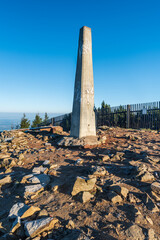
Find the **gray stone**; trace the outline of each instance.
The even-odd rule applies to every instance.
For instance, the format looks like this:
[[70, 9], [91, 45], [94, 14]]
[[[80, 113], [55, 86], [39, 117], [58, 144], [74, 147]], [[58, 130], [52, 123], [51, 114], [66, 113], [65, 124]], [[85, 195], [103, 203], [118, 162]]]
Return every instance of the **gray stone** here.
[[23, 215], [23, 213], [30, 207], [26, 205], [25, 204], [20, 202], [21, 203], [18, 203], [14, 204], [10, 210], [8, 217], [12, 219], [14, 219]]
[[27, 180], [29, 181], [27, 182], [31, 183], [36, 184], [40, 183], [42, 186], [46, 186], [50, 181], [50, 177], [48, 175], [44, 174], [39, 174], [35, 175]]
[[83, 203], [85, 203], [89, 201], [91, 201], [89, 200], [95, 196], [88, 192], [83, 192], [82, 195], [82, 199]]
[[49, 160], [45, 160], [43, 163], [43, 165], [49, 165], [50, 161]]
[[143, 233], [142, 228], [135, 224], [133, 225], [126, 230], [125, 232], [127, 236], [127, 239], [130, 240], [143, 240], [145, 239], [145, 235]]
[[10, 210], [8, 217], [11, 219], [15, 219], [16, 217], [16, 219], [20, 217], [22, 219], [26, 218], [33, 215], [36, 212], [40, 211], [40, 208], [33, 206], [29, 206], [23, 203], [18, 203], [14, 204]]
[[36, 194], [44, 190], [44, 186], [40, 184], [35, 184], [37, 185], [33, 185], [25, 186], [24, 195], [26, 197], [30, 196], [34, 194]]
[[96, 177], [91, 178], [81, 177], [77, 177], [77, 178], [74, 184], [72, 194], [71, 192], [72, 196], [74, 196], [80, 192], [87, 191], [89, 191], [93, 189], [95, 185], [96, 181]]
[[92, 54], [92, 50], [91, 29], [89, 28], [84, 26], [84, 27], [80, 29], [79, 44], [78, 50], [77, 65], [75, 81], [74, 96], [72, 115], [71, 126], [71, 136], [75, 137], [80, 138], [88, 136], [96, 136], [95, 114], [94, 111], [94, 94], [93, 75]]
[[111, 185], [110, 188], [111, 190], [124, 197], [125, 198], [127, 198], [129, 191], [128, 189], [122, 186], [118, 185]]
[[0, 186], [7, 184], [12, 182], [12, 179], [10, 175], [3, 175], [1, 176], [0, 177], [1, 177], [0, 180]]
[[116, 204], [114, 203], [119, 203], [123, 201], [120, 195], [119, 195], [113, 191], [109, 191], [107, 194], [108, 199], [113, 203]]
[[24, 223], [24, 227], [26, 236], [33, 238], [34, 237], [44, 231], [49, 231], [49, 230], [54, 228], [54, 226], [58, 221], [58, 219], [50, 218], [52, 217], [46, 217], [48, 218], [44, 218], [32, 221], [26, 222]]
[[47, 168], [43, 167], [44, 166], [40, 166], [38, 167], [34, 167], [32, 171], [34, 173], [41, 174], [39, 173], [44, 173]]
[[91, 169], [93, 175], [98, 176], [104, 176], [106, 173], [106, 169], [102, 166], [92, 166]]
[[151, 184], [151, 187], [152, 191], [158, 194], [160, 194], [160, 183], [159, 182], [155, 182]]

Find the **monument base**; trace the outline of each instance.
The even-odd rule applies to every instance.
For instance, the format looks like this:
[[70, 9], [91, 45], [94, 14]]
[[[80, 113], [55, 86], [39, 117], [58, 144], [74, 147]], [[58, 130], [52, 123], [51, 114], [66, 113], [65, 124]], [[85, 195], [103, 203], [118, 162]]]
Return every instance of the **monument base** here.
[[89, 136], [85, 137], [78, 139], [80, 138], [75, 138], [70, 136], [67, 136], [63, 137], [58, 143], [57, 142], [58, 146], [69, 147], [77, 147], [92, 146], [92, 147], [95, 146], [95, 147], [100, 144], [102, 143], [100, 141], [99, 143], [97, 136]]

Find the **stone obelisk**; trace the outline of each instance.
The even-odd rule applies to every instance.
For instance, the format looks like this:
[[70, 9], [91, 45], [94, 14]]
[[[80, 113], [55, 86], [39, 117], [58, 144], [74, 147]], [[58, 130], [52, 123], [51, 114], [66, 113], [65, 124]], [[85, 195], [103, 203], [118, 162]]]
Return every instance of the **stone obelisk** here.
[[80, 138], [90, 136], [96, 136], [95, 114], [94, 109], [94, 90], [93, 75], [92, 52], [92, 44], [91, 29], [85, 26], [80, 29], [79, 41], [76, 72], [75, 80], [74, 95], [72, 114], [71, 125], [71, 136], [78, 138]]

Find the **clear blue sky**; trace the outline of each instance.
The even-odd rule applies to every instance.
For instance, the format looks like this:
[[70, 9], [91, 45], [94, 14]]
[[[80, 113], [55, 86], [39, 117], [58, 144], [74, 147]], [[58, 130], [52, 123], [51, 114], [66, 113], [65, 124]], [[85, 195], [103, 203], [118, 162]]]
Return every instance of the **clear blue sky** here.
[[70, 112], [72, 108], [73, 95], [77, 53], [79, 29], [84, 25], [92, 28], [94, 76], [95, 92], [95, 105], [99, 106], [103, 100], [112, 106], [123, 104], [147, 102], [160, 100], [160, 0], [111, 0], [88, 1], [86, 0], [76, 1], [62, 0], [64, 1], [44, 0], [5, 0], [0, 2], [0, 112]]

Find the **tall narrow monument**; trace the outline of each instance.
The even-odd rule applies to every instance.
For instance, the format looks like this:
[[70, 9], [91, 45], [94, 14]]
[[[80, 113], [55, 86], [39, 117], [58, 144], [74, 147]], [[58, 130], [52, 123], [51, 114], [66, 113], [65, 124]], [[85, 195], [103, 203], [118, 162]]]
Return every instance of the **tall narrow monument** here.
[[79, 41], [76, 72], [75, 80], [74, 95], [72, 114], [71, 125], [71, 136], [73, 136], [79, 138], [90, 136], [96, 136], [95, 116], [94, 107], [94, 90], [93, 75], [92, 52], [92, 46], [91, 29], [85, 26], [80, 29]]

